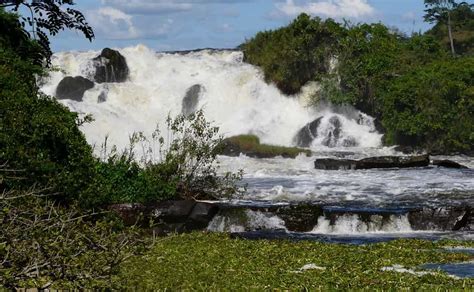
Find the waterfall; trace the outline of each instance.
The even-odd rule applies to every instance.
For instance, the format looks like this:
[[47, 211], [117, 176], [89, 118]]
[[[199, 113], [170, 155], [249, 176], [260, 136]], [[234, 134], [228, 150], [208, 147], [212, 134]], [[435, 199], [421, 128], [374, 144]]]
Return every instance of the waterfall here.
[[[322, 116], [321, 126], [318, 130], [318, 136], [310, 147], [379, 147], [382, 136], [375, 132], [372, 124], [365, 122], [371, 118], [366, 116], [364, 123], [360, 122], [361, 113], [355, 114], [337, 113], [327, 107], [317, 108], [307, 106], [309, 97], [317, 88], [314, 83], [303, 88], [302, 93], [294, 96], [285, 96], [273, 85], [265, 82], [261, 71], [256, 67], [243, 62], [243, 53], [239, 51], [229, 51], [204, 50], [184, 53], [157, 53], [142, 45], [118, 50], [126, 58], [130, 73], [129, 79], [122, 83], [102, 83], [85, 92], [83, 101], [62, 100], [61, 102], [72, 110], [82, 114], [92, 114], [94, 122], [84, 125], [82, 129], [90, 143], [97, 146], [104, 142], [104, 138], [108, 135], [108, 142], [122, 148], [127, 146], [129, 137], [134, 132], [152, 133], [158, 123], [163, 126], [168, 115], [175, 116], [191, 105], [197, 109], [203, 109], [207, 119], [220, 128], [220, 133], [226, 136], [245, 134], [256, 134], [263, 143], [290, 146], [294, 145], [294, 137], [303, 126]], [[52, 72], [41, 88], [48, 95], [54, 95], [58, 83], [66, 76], [81, 76], [91, 79], [95, 71], [93, 59], [100, 54], [96, 50], [86, 52], [64, 52], [53, 55], [52, 64], [62, 70]], [[329, 129], [333, 126], [336, 118], [338, 129]], [[187, 97], [185, 106], [182, 100]]]

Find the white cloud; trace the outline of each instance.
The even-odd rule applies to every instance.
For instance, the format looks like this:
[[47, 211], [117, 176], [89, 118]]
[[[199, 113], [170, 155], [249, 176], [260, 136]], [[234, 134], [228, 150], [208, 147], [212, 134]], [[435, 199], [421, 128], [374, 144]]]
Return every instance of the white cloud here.
[[186, 11], [192, 9], [192, 5], [193, 4], [181, 1], [159, 0], [102, 0], [102, 4], [112, 6], [127, 12], [131, 14], [155, 14]]
[[366, 16], [370, 16], [375, 13], [375, 9], [369, 4], [367, 0], [330, 0], [308, 1], [295, 3], [295, 0], [287, 0], [283, 3], [276, 3], [275, 6], [279, 12], [287, 16], [294, 16], [304, 12], [309, 14], [335, 18], [341, 18], [345, 17], [352, 18], [360, 18]]
[[87, 16], [90, 23], [94, 28], [97, 34], [105, 38], [114, 39], [131, 39], [140, 37], [140, 34], [137, 29], [134, 25], [132, 20], [132, 16], [125, 13], [115, 8], [109, 7], [103, 7], [99, 9], [94, 11], [89, 11]]

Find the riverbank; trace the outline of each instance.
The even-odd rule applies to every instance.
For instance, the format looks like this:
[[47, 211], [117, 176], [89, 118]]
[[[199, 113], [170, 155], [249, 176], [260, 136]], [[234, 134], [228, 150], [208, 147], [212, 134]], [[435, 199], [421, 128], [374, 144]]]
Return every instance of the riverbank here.
[[124, 266], [122, 272], [115, 280], [122, 285], [139, 290], [171, 289], [212, 290], [228, 289], [232, 290], [253, 289], [309, 289], [314, 290], [368, 288], [379, 289], [421, 288], [429, 290], [436, 289], [472, 289], [474, 285], [474, 278], [457, 278], [442, 272], [426, 270], [420, 270], [420, 266], [429, 263], [448, 263], [472, 261], [474, 257], [466, 253], [449, 252], [444, 248], [455, 246], [474, 247], [474, 241], [443, 241], [433, 242], [417, 240], [400, 240], [384, 243], [360, 246], [356, 245], [330, 244], [309, 241], [263, 240], [254, 241], [230, 238], [228, 234], [195, 232], [190, 234], [176, 235], [157, 239], [153, 247], [145, 255], [131, 259]]

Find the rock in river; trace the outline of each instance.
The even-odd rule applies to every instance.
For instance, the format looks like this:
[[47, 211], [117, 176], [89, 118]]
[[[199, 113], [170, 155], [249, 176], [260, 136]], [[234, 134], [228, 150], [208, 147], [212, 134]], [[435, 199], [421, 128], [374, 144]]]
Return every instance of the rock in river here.
[[85, 91], [94, 87], [94, 82], [91, 81], [83, 77], [79, 76], [74, 77], [68, 76], [61, 80], [57, 87], [56, 92], [56, 97], [59, 99], [69, 99], [77, 101], [82, 101], [83, 97]]
[[346, 170], [351, 169], [355, 170], [360, 169], [389, 168], [400, 168], [419, 167], [423, 167], [428, 166], [430, 161], [428, 155], [420, 155], [416, 156], [389, 156], [373, 157], [365, 158], [360, 160], [340, 159], [331, 159], [327, 158], [321, 159], [316, 159], [315, 164], [315, 169], [332, 170]]
[[115, 50], [108, 48], [104, 48], [99, 56], [93, 59], [95, 64], [96, 68], [94, 79], [97, 83], [114, 82], [123, 82], [127, 80], [129, 73], [129, 69], [125, 57]]

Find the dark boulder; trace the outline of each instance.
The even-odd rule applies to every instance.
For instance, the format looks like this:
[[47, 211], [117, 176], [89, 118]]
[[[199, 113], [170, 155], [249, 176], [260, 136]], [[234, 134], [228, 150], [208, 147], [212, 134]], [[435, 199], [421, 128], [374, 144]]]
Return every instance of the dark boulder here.
[[194, 200], [178, 200], [176, 201], [163, 201], [154, 206], [150, 207], [150, 215], [153, 219], [163, 221], [167, 223], [184, 223], [187, 219], [194, 207], [196, 203]]
[[106, 102], [107, 100], [107, 92], [104, 91], [99, 94], [97, 102], [100, 103]]
[[455, 231], [464, 230], [473, 230], [474, 228], [473, 212], [471, 207], [444, 207], [428, 208], [426, 207], [408, 214], [408, 219], [411, 225], [414, 230], [451, 230]]
[[420, 167], [424, 167], [428, 166], [430, 162], [429, 155], [418, 155], [416, 156], [392, 156], [372, 157], [363, 159], [358, 161], [356, 165], [356, 169], [362, 169], [385, 168], [401, 168]]
[[318, 133], [317, 131], [319, 126], [321, 122], [322, 117], [321, 117], [307, 124], [302, 128], [299, 130], [294, 139], [296, 146], [301, 147], [309, 147], [314, 139], [317, 137]]
[[123, 221], [125, 225], [130, 226], [137, 224], [141, 225], [145, 220], [147, 208], [144, 205], [136, 203], [129, 203], [127, 204], [116, 204], [109, 206], [109, 210], [113, 212], [119, 216]]
[[440, 167], [450, 168], [459, 169], [467, 169], [469, 168], [465, 166], [453, 161], [449, 160], [433, 160], [432, 164], [437, 166]]
[[93, 60], [96, 67], [96, 71], [94, 76], [94, 80], [98, 83], [113, 82], [123, 82], [127, 80], [129, 73], [129, 69], [125, 57], [115, 50], [109, 48], [105, 48], [98, 57], [94, 58]]
[[299, 204], [301, 205], [286, 206], [278, 209], [274, 213], [285, 222], [285, 226], [288, 231], [301, 232], [308, 232], [312, 230], [316, 226], [318, 222], [318, 218], [323, 215], [323, 210], [321, 206], [309, 204]]
[[429, 155], [420, 155], [418, 156], [391, 156], [371, 157], [359, 160], [341, 159], [332, 159], [328, 158], [322, 159], [316, 159], [315, 164], [315, 169], [332, 170], [347, 170], [351, 169], [355, 170], [360, 169], [392, 168], [425, 167], [429, 165]]
[[341, 132], [342, 124], [340, 120], [337, 116], [334, 116], [329, 119], [330, 129], [327, 135], [322, 142], [323, 145], [329, 147], [336, 147], [339, 140]]
[[68, 76], [61, 80], [57, 87], [56, 92], [56, 97], [59, 99], [69, 99], [77, 101], [82, 101], [83, 99], [84, 92], [94, 87], [94, 82], [91, 81], [83, 77], [79, 76], [74, 77]]
[[315, 167], [316, 169], [329, 170], [345, 170], [356, 169], [356, 167], [357, 161], [348, 159], [340, 159], [325, 158], [321, 159], [316, 159], [315, 162]]
[[218, 212], [219, 211], [219, 207], [213, 204], [201, 202], [197, 202], [187, 220], [185, 226], [186, 230], [190, 231], [192, 230], [203, 229], [207, 227], [209, 223]]
[[204, 90], [204, 87], [199, 84], [195, 84], [188, 89], [183, 99], [182, 104], [182, 114], [186, 115], [190, 115], [196, 111], [200, 96]]

